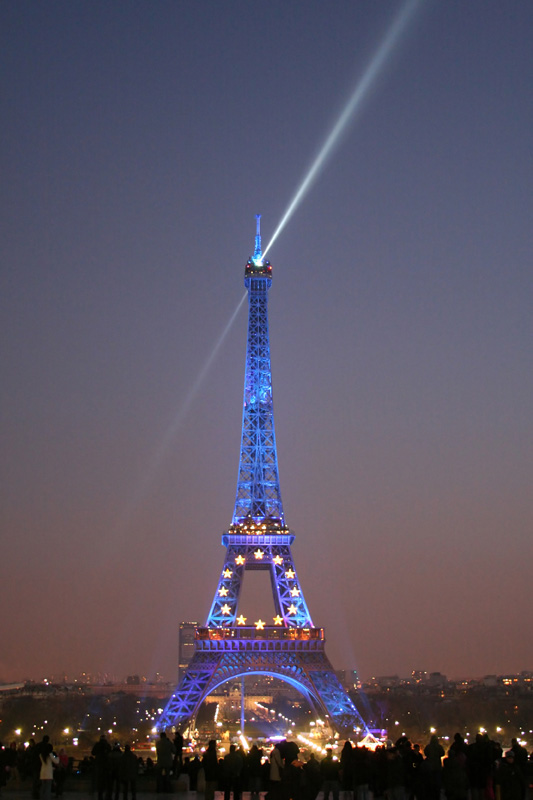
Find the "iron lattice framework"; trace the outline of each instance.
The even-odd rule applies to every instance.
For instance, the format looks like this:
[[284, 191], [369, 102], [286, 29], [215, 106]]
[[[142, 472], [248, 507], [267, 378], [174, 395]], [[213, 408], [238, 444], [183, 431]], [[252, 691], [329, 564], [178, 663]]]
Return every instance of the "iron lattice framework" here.
[[[197, 629], [195, 653], [186, 671], [158, 721], [158, 728], [183, 727], [194, 719], [203, 700], [219, 686], [229, 680], [249, 674], [264, 674], [279, 678], [295, 686], [318, 714], [328, 716], [332, 726], [345, 733], [367, 728], [352, 701], [340, 684], [326, 655], [323, 629], [314, 627], [297, 576], [291, 552], [294, 536], [285, 525], [279, 480], [274, 425], [267, 305], [268, 292], [272, 283], [272, 267], [262, 256], [258, 215], [254, 255], [245, 265], [245, 283], [249, 297], [249, 315], [243, 409], [242, 437], [235, 507], [231, 527], [221, 536], [226, 553], [220, 578], [205, 626]], [[246, 617], [237, 614], [245, 570], [267, 570], [270, 575], [275, 611], [272, 625], [259, 620], [254, 627], [246, 626]]]

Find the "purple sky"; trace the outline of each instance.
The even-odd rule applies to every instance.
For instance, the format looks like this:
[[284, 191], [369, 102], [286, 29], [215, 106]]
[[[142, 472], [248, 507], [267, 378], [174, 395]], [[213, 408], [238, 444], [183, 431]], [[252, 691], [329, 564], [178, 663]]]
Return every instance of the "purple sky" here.
[[[395, 1], [103, 2], [4, 0], [0, 6], [1, 162], [1, 443], [0, 680], [89, 671], [177, 675], [177, 623], [190, 618], [205, 622], [225, 555], [219, 536], [231, 521], [238, 468], [247, 313], [243, 305], [190, 407], [191, 390], [243, 293], [243, 265], [253, 250], [254, 214], [261, 211], [265, 245], [401, 5]], [[286, 520], [297, 536], [292, 551], [314, 624], [326, 627], [327, 652], [336, 668], [357, 668], [362, 676], [438, 669], [450, 677], [532, 669], [532, 407], [533, 4], [511, 0], [437, 0], [423, 3], [333, 156], [268, 254], [275, 268], [269, 307], [278, 458]], [[248, 573], [241, 611], [251, 619], [270, 612], [272, 601], [261, 573]]]

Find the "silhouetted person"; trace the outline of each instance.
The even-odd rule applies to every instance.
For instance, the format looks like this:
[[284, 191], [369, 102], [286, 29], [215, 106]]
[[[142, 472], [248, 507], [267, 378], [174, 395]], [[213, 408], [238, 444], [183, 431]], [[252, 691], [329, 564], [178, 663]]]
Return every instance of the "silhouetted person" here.
[[283, 800], [300, 800], [303, 775], [303, 762], [299, 758], [299, 748], [296, 742], [290, 741], [281, 742], [281, 753], [284, 760], [284, 766], [282, 774], [282, 796]]
[[15, 741], [13, 741], [8, 748], [4, 750], [5, 771], [8, 773], [10, 787], [18, 790], [20, 787], [20, 775], [18, 767], [17, 745]]
[[145, 770], [145, 774], [148, 775], [153, 775], [153, 774], [155, 770], [154, 763], [151, 757], [148, 756], [146, 759]]
[[370, 751], [365, 747], [354, 747], [352, 754], [352, 776], [353, 782], [354, 800], [369, 800], [370, 785], [371, 779], [371, 768]]
[[7, 774], [6, 769], [7, 765], [6, 756], [6, 751], [1, 741], [0, 742], [0, 791], [6, 784], [6, 776]]
[[340, 774], [339, 772], [341, 790], [343, 791], [344, 798], [351, 796], [353, 789], [353, 748], [351, 742], [346, 740], [340, 755]]
[[470, 789], [470, 794], [471, 800], [484, 800], [489, 779], [492, 769], [492, 760], [491, 747], [489, 739], [478, 732], [473, 743], [467, 747], [467, 762], [466, 766]]
[[210, 740], [202, 759], [202, 765], [204, 770], [205, 782], [205, 796], [204, 800], [214, 800], [215, 792], [218, 788], [219, 776], [219, 768], [217, 751], [216, 746], [216, 740]]
[[196, 792], [197, 788], [198, 774], [201, 767], [201, 762], [198, 756], [196, 754], [190, 762], [188, 771], [189, 775], [189, 787], [190, 791]]
[[130, 745], [126, 744], [122, 755], [119, 760], [119, 776], [123, 793], [123, 800], [128, 800], [128, 792], [131, 791], [131, 796], [132, 800], [136, 800], [136, 789], [138, 773], [138, 759], [132, 751]]
[[175, 778], [179, 776], [181, 772], [183, 763], [183, 751], [184, 739], [182, 735], [179, 730], [175, 731], [173, 743], [175, 748], [174, 765], [173, 763], [174, 774]]
[[255, 743], [251, 748], [246, 759], [247, 772], [248, 776], [250, 793], [250, 800], [259, 800], [259, 794], [261, 790], [262, 762], [262, 752]]
[[440, 800], [440, 796], [442, 781], [442, 762], [445, 752], [436, 735], [432, 735], [429, 743], [424, 749], [424, 754], [426, 758], [423, 771], [424, 777], [424, 787], [427, 800]]
[[59, 763], [59, 759], [52, 751], [52, 746], [50, 743], [46, 743], [40, 750], [39, 755], [41, 766], [40, 772], [41, 790], [41, 800], [50, 800], [52, 791], [52, 787], [54, 766]]
[[305, 800], [315, 800], [321, 788], [322, 780], [320, 770], [320, 764], [312, 751], [309, 758], [309, 760], [303, 765], [304, 783], [304, 792]]
[[156, 751], [157, 759], [156, 768], [157, 772], [156, 789], [157, 792], [166, 792], [171, 790], [171, 786], [170, 777], [172, 769], [175, 752], [174, 744], [169, 739], [164, 731], [160, 733], [160, 737], [156, 744]]
[[117, 741], [113, 746], [108, 758], [107, 781], [107, 787], [106, 794], [107, 800], [119, 800], [120, 790], [119, 764], [122, 756], [120, 745]]
[[516, 763], [515, 752], [511, 749], [505, 753], [505, 758], [500, 764], [496, 771], [494, 779], [495, 787], [495, 800], [524, 800], [526, 792], [527, 784], [524, 774]]
[[412, 747], [410, 756], [411, 762], [411, 768], [409, 782], [410, 800], [418, 799], [416, 800], [422, 800], [423, 796], [420, 773], [424, 758], [419, 744], [415, 743]]
[[223, 764], [224, 800], [229, 800], [232, 792], [234, 800], [240, 800], [241, 792], [241, 775], [243, 767], [243, 760], [240, 754], [238, 753], [235, 745], [231, 743], [229, 753], [224, 757]]
[[339, 800], [339, 790], [340, 792], [339, 775], [340, 767], [339, 762], [333, 760], [332, 748], [326, 748], [326, 755], [320, 764], [320, 770], [323, 782], [322, 787], [324, 796], [324, 800], [328, 800], [331, 793], [333, 800]]
[[32, 793], [33, 800], [39, 800], [40, 795], [41, 777], [40, 779], [41, 767], [41, 761], [40, 757], [41, 753], [49, 753], [49, 736], [45, 734], [42, 739], [38, 744], [33, 743], [33, 749], [30, 741], [31, 757]]
[[103, 733], [94, 745], [91, 752], [94, 759], [94, 774], [95, 786], [98, 796], [98, 800], [104, 800], [104, 796], [106, 791], [108, 778], [108, 760], [111, 750], [111, 746]]
[[448, 755], [443, 761], [442, 781], [447, 800], [467, 800], [469, 789], [468, 779], [465, 764], [466, 760], [464, 752], [459, 749], [454, 749], [452, 744], [449, 750]]
[[526, 748], [521, 746], [516, 738], [512, 738], [511, 743], [511, 749], [515, 756], [515, 763], [525, 776], [528, 769], [528, 754]]
[[281, 800], [282, 790], [283, 759], [279, 743], [277, 743], [272, 750], [270, 754], [269, 785], [269, 790], [270, 800]]
[[468, 746], [463, 737], [458, 731], [454, 735], [452, 744], [450, 746], [449, 750], [452, 750], [457, 755], [464, 754], [465, 758], [468, 750]]
[[385, 783], [387, 800], [406, 800], [406, 771], [404, 762], [401, 753], [397, 747], [393, 747], [386, 750], [385, 773]]
[[69, 759], [64, 748], [61, 748], [58, 755], [59, 762], [55, 770], [55, 796], [58, 798], [63, 795], [64, 785], [69, 767]]

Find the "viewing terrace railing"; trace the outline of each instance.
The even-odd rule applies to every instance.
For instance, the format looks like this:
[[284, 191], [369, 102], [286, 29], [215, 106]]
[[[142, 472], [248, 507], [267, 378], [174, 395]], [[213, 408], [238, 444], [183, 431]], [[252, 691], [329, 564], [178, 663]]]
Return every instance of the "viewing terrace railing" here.
[[224, 649], [237, 650], [245, 641], [249, 645], [255, 643], [262, 649], [297, 649], [301, 648], [315, 650], [324, 648], [324, 628], [307, 628], [268, 626], [259, 629], [251, 626], [240, 626], [238, 627], [221, 627], [213, 628], [201, 627], [197, 628], [195, 636], [197, 649]]

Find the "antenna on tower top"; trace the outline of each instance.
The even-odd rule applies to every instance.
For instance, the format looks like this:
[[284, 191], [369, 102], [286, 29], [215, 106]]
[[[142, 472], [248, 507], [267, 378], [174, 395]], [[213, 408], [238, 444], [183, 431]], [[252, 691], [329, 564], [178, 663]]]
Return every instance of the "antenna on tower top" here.
[[256, 226], [255, 247], [253, 259], [254, 263], [259, 264], [262, 262], [261, 235], [260, 230], [260, 223], [261, 215], [256, 213]]

